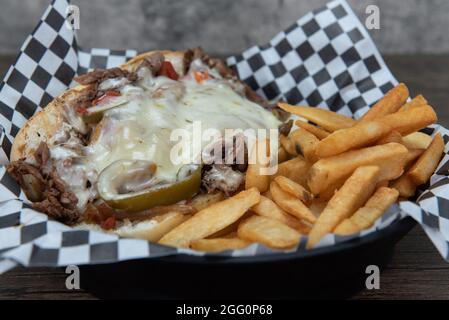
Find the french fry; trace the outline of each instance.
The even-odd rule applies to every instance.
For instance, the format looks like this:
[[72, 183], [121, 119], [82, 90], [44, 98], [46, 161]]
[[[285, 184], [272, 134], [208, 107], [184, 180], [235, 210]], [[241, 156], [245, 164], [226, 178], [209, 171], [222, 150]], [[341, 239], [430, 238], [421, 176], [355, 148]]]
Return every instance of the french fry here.
[[391, 132], [376, 142], [377, 145], [385, 144], [393, 142], [403, 144], [403, 142], [402, 135], [397, 131], [391, 131]]
[[401, 144], [393, 143], [375, 146], [346, 152], [342, 154], [319, 160], [311, 168], [309, 172], [308, 182], [309, 190], [315, 195], [320, 194], [341, 179], [350, 175], [357, 168], [361, 166], [375, 165], [380, 167], [379, 180], [392, 180], [398, 178], [403, 172], [404, 165], [408, 152], [407, 148]]
[[232, 237], [233, 234], [236, 238], [236, 235], [237, 229], [239, 224], [245, 219], [249, 218], [250, 217], [255, 213], [250, 210], [249, 210], [238, 219], [234, 222], [222, 229], [204, 238], [207, 238], [205, 239], [219, 238]]
[[309, 207], [309, 208], [314, 215], [318, 217], [322, 212], [326, 206], [327, 205], [327, 201], [323, 201], [320, 199], [314, 199]]
[[340, 223], [334, 231], [335, 234], [340, 235], [350, 235], [356, 233], [360, 231], [360, 227], [356, 224], [350, 219], [345, 219]]
[[[377, 219], [382, 216], [389, 207], [397, 200], [399, 194], [398, 190], [385, 187], [380, 187], [376, 191], [362, 208], [358, 209], [351, 217], [344, 220], [335, 228], [334, 232], [335, 234], [346, 235], [366, 229], [372, 226]], [[349, 225], [357, 227], [355, 230], [349, 227]]]
[[306, 234], [310, 231], [309, 227], [298, 220], [294, 218], [288, 214], [278, 206], [275, 202], [268, 198], [261, 196], [259, 203], [252, 207], [252, 211], [261, 216], [277, 220], [298, 231], [302, 234]]
[[376, 186], [376, 190], [377, 189], [381, 187], [388, 187], [389, 183], [389, 181], [387, 180], [381, 180], [383, 181], [379, 181]]
[[433, 141], [416, 162], [409, 170], [407, 174], [413, 181], [417, 186], [423, 184], [428, 181], [431, 176], [437, 167], [440, 160], [442, 156], [444, 149], [444, 143], [443, 139], [438, 132], [434, 137]]
[[405, 111], [393, 113], [383, 117], [378, 120], [389, 126], [393, 130], [397, 131], [404, 136], [424, 128], [433, 123], [437, 121], [437, 116], [435, 112], [431, 106], [427, 105], [423, 105], [423, 106]]
[[261, 243], [269, 247], [280, 249], [284, 249], [291, 248], [298, 244], [301, 236], [299, 232], [274, 219], [258, 216], [254, 216], [240, 223], [237, 231], [239, 238], [244, 239], [248, 241]]
[[350, 174], [343, 176], [331, 184], [325, 189], [314, 195], [315, 198], [319, 199], [319, 201], [327, 201], [332, 198], [337, 190], [340, 189], [350, 175]]
[[295, 106], [284, 103], [278, 103], [278, 106], [282, 109], [293, 114], [300, 116], [318, 125], [325, 130], [331, 132], [341, 129], [346, 128], [353, 126], [357, 122], [353, 119], [333, 112], [325, 109], [302, 106]]
[[402, 83], [393, 88], [370, 109], [359, 121], [362, 122], [371, 121], [389, 114], [395, 113], [406, 101], [409, 96], [409, 92], [407, 87]]
[[309, 123], [299, 120], [298, 119], [295, 123], [298, 127], [306, 130], [314, 135], [319, 139], [321, 140], [327, 137], [330, 133], [323, 129]]
[[340, 154], [346, 151], [370, 145], [371, 144], [382, 137], [388, 134], [391, 130], [389, 125], [380, 121], [374, 120], [372, 121], [368, 121], [362, 122], [350, 128], [342, 129], [334, 132], [324, 139], [319, 142], [316, 148], [316, 155], [321, 158], [324, 158]]
[[423, 106], [428, 104], [427, 100], [421, 95], [418, 95], [410, 101], [404, 104], [399, 110], [400, 112], [405, 111], [407, 111], [414, 108]]
[[310, 210], [306, 207], [302, 201], [298, 199], [286, 192], [282, 190], [276, 182], [272, 181], [270, 185], [270, 191], [274, 202], [282, 209], [288, 213], [298, 218], [299, 219], [303, 219], [308, 222], [313, 223], [316, 221], [316, 218]]
[[317, 145], [320, 141], [316, 136], [304, 129], [298, 128], [290, 133], [288, 138], [292, 142], [296, 149], [297, 153], [303, 155], [305, 159], [309, 162], [314, 163], [317, 159], [317, 155], [316, 157], [315, 150]]
[[399, 193], [400, 197], [405, 198], [405, 199], [410, 197], [414, 195], [416, 190], [416, 185], [409, 176], [406, 173], [396, 180], [392, 182], [391, 181], [390, 187], [396, 189]]
[[414, 132], [403, 137], [403, 143], [407, 148], [412, 149], [427, 149], [430, 144], [432, 141], [432, 137], [424, 133], [420, 132]]
[[281, 134], [279, 140], [282, 147], [288, 155], [295, 156], [298, 154], [296, 148], [296, 146], [292, 140], [287, 137]]
[[278, 169], [276, 173], [272, 178], [279, 176], [284, 176], [304, 186], [306, 182], [307, 173], [310, 169], [310, 165], [300, 156], [294, 158], [279, 164]]
[[244, 248], [251, 244], [251, 242], [235, 237], [233, 238], [222, 238], [206, 239], [202, 239], [196, 240], [191, 243], [191, 248], [195, 250], [209, 252], [219, 252], [229, 250], [243, 249]]
[[417, 158], [421, 156], [425, 150], [421, 149], [409, 149], [409, 151], [406, 157], [406, 158], [404, 166], [405, 169], [409, 169], [409, 168]]
[[278, 150], [278, 163], [281, 163], [287, 160], [288, 160], [289, 156], [288, 154], [282, 146], [280, 146]]
[[299, 184], [283, 176], [279, 176], [274, 179], [274, 180], [284, 191], [300, 199], [304, 204], [309, 205], [313, 199], [313, 195], [307, 190]]
[[243, 191], [232, 197], [212, 205], [198, 212], [190, 219], [173, 229], [162, 238], [159, 243], [171, 246], [180, 247], [188, 247], [192, 241], [204, 238], [217, 232], [223, 229], [239, 219], [250, 208], [260, 201], [260, 193], [255, 187], [247, 190]]
[[263, 196], [271, 200], [272, 200], [272, 197], [270, 191], [271, 190], [267, 190], [267, 191], [261, 194]]
[[318, 243], [320, 239], [328, 233], [332, 232], [337, 225], [352, 214], [361, 206], [365, 203], [372, 193], [378, 180], [380, 171], [379, 167], [373, 166], [364, 166], [357, 168], [344, 184], [335, 194], [331, 199], [313, 226], [310, 232], [307, 247], [312, 248]]
[[250, 189], [255, 187], [261, 192], [265, 192], [269, 187], [270, 180], [270, 176], [261, 174], [261, 170], [264, 168], [268, 168], [269, 162], [265, 159], [261, 159], [260, 153], [263, 153], [266, 157], [269, 153], [268, 144], [267, 140], [263, 139], [264, 140], [259, 140], [255, 143], [251, 153], [251, 157], [253, 163], [249, 163], [246, 173], [245, 182], [245, 189]]

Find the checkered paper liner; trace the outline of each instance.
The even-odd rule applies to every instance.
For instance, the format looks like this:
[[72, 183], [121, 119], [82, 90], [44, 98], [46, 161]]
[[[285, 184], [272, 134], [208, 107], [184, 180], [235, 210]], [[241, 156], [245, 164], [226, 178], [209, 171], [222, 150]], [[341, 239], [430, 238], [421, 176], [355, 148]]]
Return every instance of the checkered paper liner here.
[[[397, 82], [386, 66], [370, 37], [347, 3], [341, 0], [336, 0], [319, 9], [305, 15], [290, 27], [277, 35], [267, 45], [251, 47], [239, 55], [228, 58], [227, 63], [235, 68], [241, 78], [260, 94], [270, 100], [282, 99], [292, 104], [305, 104], [328, 109], [357, 118], [363, 114]], [[83, 50], [78, 45], [74, 31], [65, 26], [66, 10], [69, 4], [66, 0], [55, 0], [47, 9], [37, 27], [24, 43], [16, 60], [9, 70], [0, 86], [0, 105], [1, 145], [0, 160], [3, 165], [7, 163], [14, 137], [18, 131], [30, 117], [73, 84], [73, 77], [93, 68], [110, 68], [121, 64], [137, 54], [134, 50], [118, 51], [106, 49]], [[0, 166], [0, 273], [20, 264], [27, 266], [55, 266], [108, 263], [130, 259], [151, 258], [177, 254], [210, 255], [186, 249], [176, 249], [142, 240], [124, 238], [101, 232], [75, 229], [50, 219], [44, 214], [33, 210], [17, 183], [7, 174], [4, 166]], [[449, 162], [448, 149], [449, 131], [436, 124], [424, 130], [429, 134], [441, 133], [446, 143], [445, 156], [439, 165], [429, 184], [423, 187], [416, 202], [405, 201], [395, 205], [370, 228], [350, 237], [342, 237], [331, 234], [322, 239], [318, 246], [327, 246], [363, 236], [384, 228], [408, 215], [418, 221], [445, 259], [449, 261]], [[246, 248], [217, 254], [221, 256], [252, 256], [277, 252], [262, 245], [254, 244]], [[305, 250], [307, 238], [303, 236], [298, 247], [288, 252]]]

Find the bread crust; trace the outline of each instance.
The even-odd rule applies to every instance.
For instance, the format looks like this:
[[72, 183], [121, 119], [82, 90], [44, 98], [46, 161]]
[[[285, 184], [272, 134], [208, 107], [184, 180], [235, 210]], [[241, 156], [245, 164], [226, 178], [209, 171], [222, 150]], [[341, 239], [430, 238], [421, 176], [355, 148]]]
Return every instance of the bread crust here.
[[[13, 142], [10, 157], [10, 161], [15, 161], [20, 159], [27, 158], [33, 154], [41, 142], [48, 142], [60, 128], [64, 121], [64, 114], [63, 110], [65, 102], [74, 98], [89, 89], [89, 85], [79, 85], [67, 90], [53, 100], [45, 107], [40, 111], [31, 117], [18, 132]], [[150, 56], [156, 52], [162, 53], [167, 61], [170, 61], [178, 74], [183, 75], [184, 71], [183, 63], [185, 51], [174, 51], [162, 50], [160, 51], [153, 51], [142, 53], [119, 67], [124, 70], [133, 71], [137, 68], [142, 60]]]

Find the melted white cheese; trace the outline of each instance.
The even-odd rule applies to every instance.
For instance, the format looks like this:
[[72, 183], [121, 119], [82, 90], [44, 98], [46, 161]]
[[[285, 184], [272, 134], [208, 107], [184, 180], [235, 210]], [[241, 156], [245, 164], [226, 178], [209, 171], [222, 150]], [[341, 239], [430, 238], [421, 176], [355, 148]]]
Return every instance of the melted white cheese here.
[[[217, 129], [223, 134], [225, 129], [275, 129], [279, 126], [280, 122], [273, 114], [238, 94], [223, 80], [206, 81], [199, 85], [191, 76], [186, 76], [178, 81], [174, 81], [164, 77], [149, 79], [152, 85], [135, 87], [128, 85], [122, 89], [122, 97], [126, 98], [128, 102], [105, 112], [101, 126], [102, 130], [99, 138], [90, 146], [90, 150], [86, 159], [95, 169], [99, 173], [107, 166], [115, 161], [123, 159], [134, 160], [147, 160], [155, 162], [158, 166], [156, 176], [168, 182], [175, 181], [178, 172], [183, 164], [174, 164], [169, 157], [172, 147], [180, 141], [170, 142], [170, 136], [173, 129], [184, 129], [193, 134], [193, 121], [200, 121], [202, 131], [211, 128]], [[201, 141], [201, 149], [212, 141]], [[200, 154], [193, 154], [194, 159]]]

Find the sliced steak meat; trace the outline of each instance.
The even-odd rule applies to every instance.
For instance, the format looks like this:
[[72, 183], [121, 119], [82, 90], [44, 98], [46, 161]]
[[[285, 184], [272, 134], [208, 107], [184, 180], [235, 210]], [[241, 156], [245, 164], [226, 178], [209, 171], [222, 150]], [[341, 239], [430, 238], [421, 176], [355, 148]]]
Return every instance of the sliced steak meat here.
[[36, 161], [36, 165], [28, 163], [23, 160], [13, 161], [7, 167], [8, 172], [19, 184], [27, 196], [33, 203], [34, 208], [47, 214], [51, 217], [64, 223], [73, 224], [79, 220], [80, 215], [76, 207], [78, 200], [75, 194], [69, 191], [66, 185], [57, 174], [55, 170], [50, 170], [46, 173], [45, 167], [50, 165], [49, 160], [49, 150], [46, 142], [41, 142], [34, 155]]
[[244, 175], [242, 172], [233, 170], [231, 167], [224, 165], [220, 165], [216, 164], [209, 167], [211, 168], [203, 173], [202, 182], [202, 187], [205, 188], [208, 192], [212, 192], [218, 190], [223, 191], [226, 195], [230, 195], [236, 192], [242, 184], [244, 180]]
[[43, 194], [45, 187], [46, 182], [43, 176], [40, 171], [37, 167], [22, 160], [11, 162], [11, 163], [7, 165], [7, 171], [13, 179], [17, 181], [29, 199], [34, 202], [43, 200]]
[[45, 142], [41, 142], [36, 150], [34, 154], [34, 157], [36, 161], [38, 167], [40, 167], [46, 164], [50, 158], [50, 152], [48, 146]]
[[260, 105], [268, 109], [271, 105], [267, 100], [260, 96], [249, 86], [238, 78], [235, 71], [226, 64], [222, 59], [214, 58], [209, 57], [203, 50], [202, 48], [199, 47], [187, 50], [184, 56], [184, 66], [185, 72], [189, 72], [188, 71], [193, 60], [200, 59], [207, 65], [211, 68], [216, 70], [224, 79], [228, 79], [241, 84], [244, 86], [244, 93], [247, 99]]
[[137, 77], [135, 73], [124, 70], [120, 68], [116, 67], [117, 68], [105, 69], [96, 69], [83, 75], [74, 78], [76, 82], [77, 82], [83, 85], [88, 85], [92, 84], [96, 86], [103, 81], [107, 79], [116, 78], [127, 78], [130, 82], [136, 81]]
[[225, 62], [221, 59], [217, 58], [212, 58], [204, 52], [202, 48], [198, 47], [196, 48], [190, 49], [185, 52], [184, 59], [184, 68], [187, 73], [193, 60], [194, 61], [198, 59], [202, 61], [211, 68], [216, 70], [223, 78], [227, 79], [231, 79], [236, 80], [236, 75], [234, 70], [227, 66]]
[[278, 127], [279, 133], [285, 136], [288, 136], [290, 132], [293, 125], [293, 120], [290, 120], [283, 123]]
[[160, 70], [165, 60], [164, 56], [161, 52], [156, 52], [149, 56], [150, 57], [145, 57], [142, 61], [138, 69], [144, 67], [148, 68], [151, 72], [153, 76], [156, 76]]

